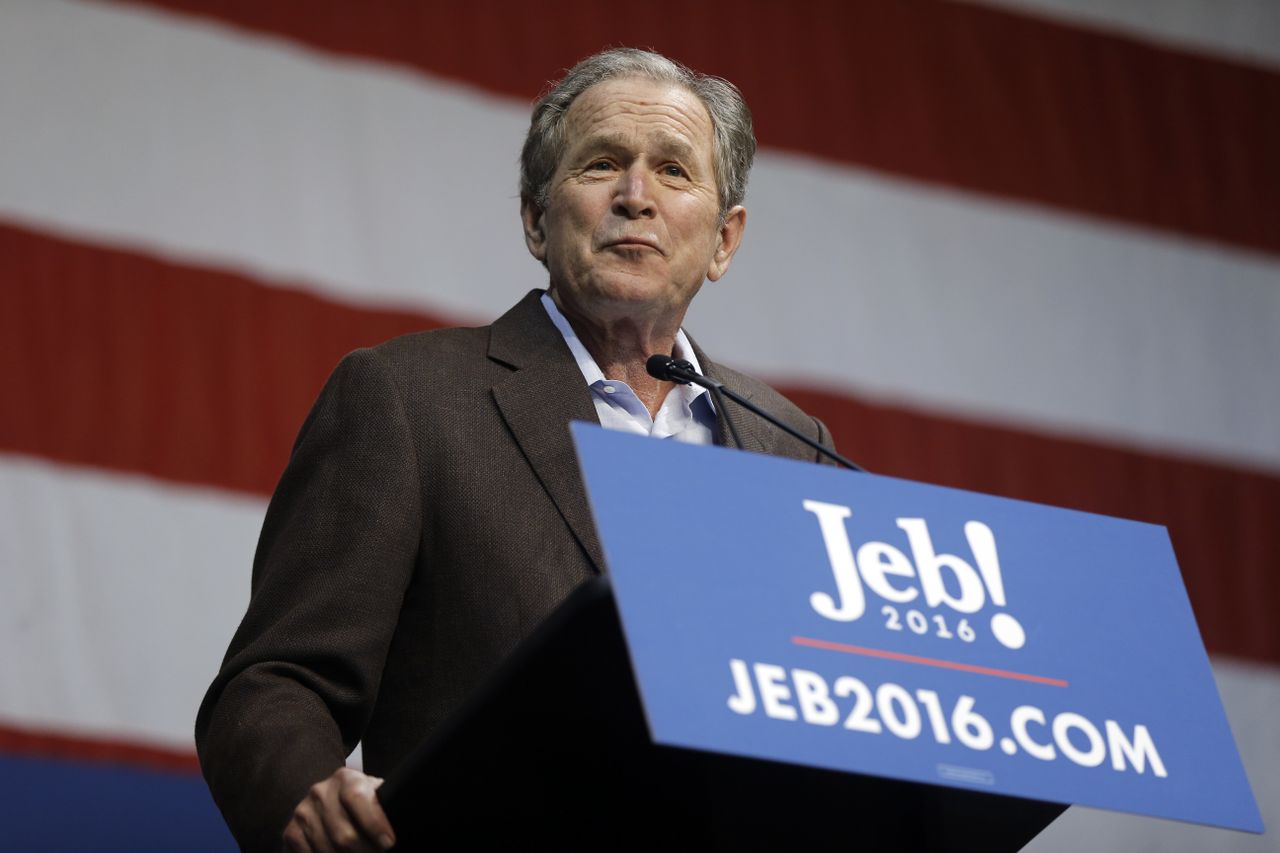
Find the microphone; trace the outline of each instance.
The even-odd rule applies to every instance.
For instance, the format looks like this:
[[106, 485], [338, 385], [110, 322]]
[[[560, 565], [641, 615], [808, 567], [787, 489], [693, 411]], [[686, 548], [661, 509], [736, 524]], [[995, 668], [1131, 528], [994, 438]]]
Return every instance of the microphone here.
[[[655, 378], [680, 384], [695, 384], [708, 389], [713, 395], [717, 403], [723, 407], [723, 399], [727, 397], [822, 454], [851, 470], [861, 472], [865, 470], [843, 456], [804, 435], [718, 381], [697, 372], [689, 361], [662, 354], [654, 354], [646, 360], [646, 371]], [[725, 410], [725, 417], [736, 443], [742, 447], [731, 418]]]
[[723, 384], [697, 373], [690, 362], [682, 359], [678, 360], [670, 356], [661, 354], [656, 354], [649, 357], [646, 362], [646, 370], [653, 377], [661, 380], [674, 382], [678, 384], [697, 384], [712, 389]]

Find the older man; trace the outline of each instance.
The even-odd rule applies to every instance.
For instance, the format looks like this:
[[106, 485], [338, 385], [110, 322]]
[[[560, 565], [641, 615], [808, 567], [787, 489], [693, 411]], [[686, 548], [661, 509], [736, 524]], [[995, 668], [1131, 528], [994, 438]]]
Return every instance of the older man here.
[[[548, 293], [532, 292], [490, 327], [414, 334], [347, 356], [334, 372], [303, 427], [266, 517], [255, 563], [250, 606], [200, 710], [196, 727], [201, 763], [215, 798], [240, 842], [248, 847], [296, 850], [375, 849], [392, 845], [394, 833], [373, 795], [379, 779], [342, 766], [358, 740], [370, 775], [385, 773], [441, 722], [576, 585], [604, 569], [568, 432], [569, 420], [597, 420], [607, 427], [695, 442], [730, 444], [727, 417], [698, 389], [655, 380], [644, 369], [648, 355], [667, 352], [688, 359], [816, 440], [829, 443], [824, 427], [760, 383], [712, 363], [680, 330], [686, 310], [705, 280], [723, 277], [742, 239], [746, 215], [741, 203], [755, 147], [749, 112], [734, 87], [647, 52], [615, 49], [584, 60], [536, 104], [522, 157], [521, 217], [527, 247], [549, 272]], [[815, 452], [767, 424], [737, 416], [737, 433], [745, 449], [812, 460]]]

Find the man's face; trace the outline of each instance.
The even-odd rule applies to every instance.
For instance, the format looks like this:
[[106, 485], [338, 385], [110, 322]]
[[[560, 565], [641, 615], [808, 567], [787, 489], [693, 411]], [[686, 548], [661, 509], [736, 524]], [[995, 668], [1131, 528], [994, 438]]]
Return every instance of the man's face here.
[[549, 268], [552, 293], [568, 312], [596, 320], [649, 317], [679, 320], [706, 277], [714, 281], [724, 274], [741, 238], [746, 211], [736, 206], [721, 223], [713, 157], [713, 126], [699, 98], [680, 87], [641, 78], [608, 80], [590, 88], [574, 101], [565, 119], [567, 147], [553, 177], [545, 211], [528, 202], [521, 208], [529, 250]]

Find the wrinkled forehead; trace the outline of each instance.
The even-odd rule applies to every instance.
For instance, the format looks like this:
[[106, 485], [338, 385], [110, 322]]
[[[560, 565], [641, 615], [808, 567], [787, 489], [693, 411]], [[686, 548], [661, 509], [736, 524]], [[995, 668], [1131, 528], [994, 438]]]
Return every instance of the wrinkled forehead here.
[[685, 148], [687, 154], [711, 157], [714, 131], [710, 114], [699, 97], [680, 84], [640, 77], [627, 77], [608, 80], [593, 85], [576, 98], [565, 115], [566, 151], [602, 140], [621, 140], [642, 135], [673, 148]]

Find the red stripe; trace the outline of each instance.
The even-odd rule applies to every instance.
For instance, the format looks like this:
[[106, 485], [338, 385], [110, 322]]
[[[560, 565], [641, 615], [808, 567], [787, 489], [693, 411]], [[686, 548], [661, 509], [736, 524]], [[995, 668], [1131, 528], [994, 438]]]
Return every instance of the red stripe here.
[[66, 735], [37, 730], [0, 725], [0, 753], [11, 755], [66, 759], [99, 763], [126, 764], [160, 770], [187, 773], [199, 773], [199, 765], [194, 751], [183, 751], [146, 745], [119, 740]]
[[[0, 230], [0, 330], [0, 386], [7, 404], [0, 425], [0, 448], [73, 463], [147, 474], [169, 480], [268, 494], [285, 463], [295, 433], [329, 371], [344, 352], [406, 331], [443, 325], [443, 318], [354, 308], [288, 289], [267, 287], [233, 274], [172, 264], [131, 253], [85, 246], [4, 225]], [[789, 396], [830, 425], [842, 450], [881, 473], [1168, 525], [1207, 646], [1216, 652], [1280, 664], [1280, 638], [1273, 612], [1280, 595], [1280, 479], [1273, 475], [863, 402], [843, 395], [792, 386]]]
[[366, 0], [355, 13], [345, 4], [295, 0], [126, 0], [132, 3], [191, 13], [292, 39], [331, 52], [385, 60], [528, 100], [561, 69], [608, 44], [653, 46], [702, 70], [723, 75], [740, 85], [755, 111], [761, 143], [913, 178], [1275, 253], [1280, 251], [1280, 76], [1271, 70], [977, 5], [942, 1], [826, 0], [798, 5], [769, 2], [650, 0], [640, 15], [604, 10], [593, 0], [511, 4]]
[[439, 323], [429, 318], [401, 312], [349, 308], [293, 289], [265, 287], [239, 274], [169, 264], [127, 251], [106, 250], [0, 225], [0, 344], [0, 384], [8, 401], [0, 425], [0, 447], [78, 463], [152, 475], [170, 480], [269, 495], [284, 465], [300, 422], [340, 357], [350, 350]]
[[1003, 678], [1063, 687], [1070, 686], [1065, 680], [951, 661], [810, 638], [797, 636], [792, 638], [793, 644], [815, 648], [948, 669]]

